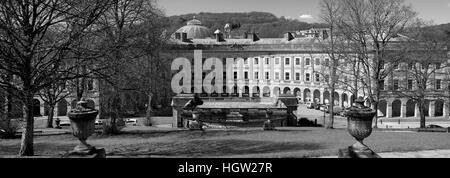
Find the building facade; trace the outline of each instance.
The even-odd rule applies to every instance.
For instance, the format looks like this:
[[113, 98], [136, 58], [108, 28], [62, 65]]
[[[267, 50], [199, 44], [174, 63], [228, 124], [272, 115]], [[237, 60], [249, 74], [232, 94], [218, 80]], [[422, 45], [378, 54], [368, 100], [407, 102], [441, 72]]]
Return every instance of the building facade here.
[[[206, 94], [205, 89], [194, 87], [182, 93], [202, 93], [202, 98], [215, 101], [232, 100], [243, 98], [259, 98], [266, 99], [275, 98], [280, 94], [293, 94], [304, 102], [329, 103], [331, 94], [329, 91], [326, 79], [327, 67], [330, 61], [330, 57], [320, 46], [320, 41], [326, 34], [326, 29], [310, 31], [312, 35], [304, 35], [300, 37], [293, 38], [294, 35], [285, 34], [285, 38], [259, 38], [255, 33], [246, 38], [224, 38], [220, 34], [220, 30], [216, 30], [215, 36], [187, 39], [182, 36], [194, 36], [181, 33], [173, 35], [181, 38], [172, 38], [170, 50], [171, 58], [182, 57], [187, 59], [194, 66], [194, 50], [202, 52], [202, 62], [209, 58], [219, 58], [223, 64], [224, 69], [223, 80], [223, 93]], [[379, 107], [379, 116], [387, 118], [413, 118], [419, 116], [418, 104], [414, 100], [397, 95], [398, 91], [409, 92], [414, 92], [416, 85], [414, 80], [408, 73], [412, 64], [421, 65], [414, 62], [399, 64], [384, 82]], [[448, 67], [443, 67], [434, 71], [427, 88], [427, 92], [440, 94], [427, 97], [426, 106], [426, 116], [448, 118], [449, 114], [448, 102]], [[338, 84], [335, 94], [335, 105], [342, 107], [348, 107], [353, 104], [354, 98], [348, 87]], [[439, 65], [433, 67], [447, 66], [448, 58], [443, 58]], [[351, 65], [342, 65], [341, 70], [351, 70]], [[198, 84], [203, 81], [194, 81], [195, 76], [192, 74], [192, 84]], [[231, 61], [233, 62], [231, 70], [224, 67]], [[203, 71], [203, 79], [209, 75], [211, 71]], [[340, 78], [345, 77], [351, 78], [353, 76], [340, 74]], [[364, 92], [357, 95], [364, 96]]]

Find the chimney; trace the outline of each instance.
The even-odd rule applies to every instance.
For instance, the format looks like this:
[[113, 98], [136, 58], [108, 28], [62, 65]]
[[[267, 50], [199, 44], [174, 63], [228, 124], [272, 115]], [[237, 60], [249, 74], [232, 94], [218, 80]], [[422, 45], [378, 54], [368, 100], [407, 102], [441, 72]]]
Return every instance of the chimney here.
[[216, 37], [216, 41], [219, 42], [224, 42], [225, 40], [224, 39], [224, 35], [219, 29], [214, 32], [214, 33]]
[[287, 32], [285, 35], [285, 39], [288, 41], [291, 41], [296, 38], [294, 36], [291, 32]]
[[181, 41], [184, 42], [189, 42], [187, 38], [187, 33], [183, 32], [182, 34], [181, 32]]
[[252, 41], [255, 42], [260, 40], [260, 39], [256, 33], [252, 33], [251, 36]]

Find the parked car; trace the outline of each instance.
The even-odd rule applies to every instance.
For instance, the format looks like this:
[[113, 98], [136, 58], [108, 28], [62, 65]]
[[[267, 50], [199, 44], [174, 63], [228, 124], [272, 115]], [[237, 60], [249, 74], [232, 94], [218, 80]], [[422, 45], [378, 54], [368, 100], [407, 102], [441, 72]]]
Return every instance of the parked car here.
[[[334, 115], [341, 115], [343, 113], [344, 109], [342, 107], [336, 106], [335, 106], [333, 111]], [[326, 113], [330, 113], [330, 107], [328, 104], [326, 107]]]
[[128, 125], [131, 125], [136, 126], [137, 124], [137, 119], [128, 119], [124, 122]]
[[60, 126], [62, 127], [66, 126], [70, 126], [71, 125], [70, 121], [66, 120], [67, 121], [61, 121]]
[[316, 104], [315, 108], [313, 109], [317, 110], [321, 110], [320, 109], [322, 106], [322, 104]]
[[320, 104], [322, 105], [320, 105], [318, 110], [326, 112], [328, 105]]
[[444, 127], [437, 125], [430, 124], [432, 125], [428, 125], [427, 128], [444, 128]]
[[306, 105], [308, 109], [315, 109], [317, 104], [316, 103], [308, 102]]

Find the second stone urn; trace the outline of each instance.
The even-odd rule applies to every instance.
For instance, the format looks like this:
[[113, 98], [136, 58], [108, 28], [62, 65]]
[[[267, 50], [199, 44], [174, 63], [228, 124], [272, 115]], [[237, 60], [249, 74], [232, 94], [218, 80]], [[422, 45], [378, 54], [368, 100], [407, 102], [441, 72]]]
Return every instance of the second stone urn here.
[[93, 134], [95, 130], [95, 121], [97, 116], [99, 112], [94, 109], [89, 107], [87, 102], [83, 101], [77, 102], [77, 107], [69, 112], [68, 114], [71, 124], [72, 134], [79, 139], [80, 143], [75, 147], [73, 151], [71, 151], [67, 157], [74, 155], [96, 155], [100, 151], [104, 154], [104, 150], [100, 150], [95, 149], [95, 147], [91, 146], [86, 142], [89, 136]]
[[345, 112], [345, 114], [348, 118], [348, 124], [347, 129], [350, 135], [355, 138], [357, 142], [351, 146], [346, 149], [339, 150], [339, 158], [379, 158], [379, 155], [372, 151], [369, 147], [365, 145], [363, 141], [372, 134], [372, 127], [373, 119], [377, 112], [369, 107], [364, 106], [364, 100], [359, 99], [355, 101], [356, 105]]

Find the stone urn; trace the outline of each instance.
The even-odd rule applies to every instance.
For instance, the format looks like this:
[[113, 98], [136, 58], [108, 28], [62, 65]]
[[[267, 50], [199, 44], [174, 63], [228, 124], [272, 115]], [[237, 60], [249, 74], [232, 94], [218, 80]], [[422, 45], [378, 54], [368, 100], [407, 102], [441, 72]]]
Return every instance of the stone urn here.
[[273, 115], [273, 111], [269, 109], [266, 112], [266, 117], [267, 121], [264, 122], [263, 129], [268, 131], [275, 130], [275, 126], [271, 120], [271, 119]]
[[75, 155], [83, 156], [84, 155], [94, 155], [98, 157], [99, 153], [104, 156], [104, 149], [98, 150], [94, 147], [90, 145], [86, 142], [89, 136], [93, 134], [95, 130], [95, 121], [97, 116], [99, 112], [94, 109], [89, 107], [87, 102], [83, 101], [77, 102], [77, 107], [69, 112], [68, 114], [71, 124], [72, 134], [79, 139], [80, 143], [65, 157], [69, 157]]
[[346, 149], [341, 149], [339, 152], [339, 157], [344, 158], [379, 158], [379, 156], [368, 147], [364, 144], [363, 140], [370, 136], [372, 133], [372, 127], [373, 119], [377, 112], [369, 107], [364, 106], [364, 100], [355, 100], [355, 106], [352, 107], [345, 112], [345, 116], [348, 118], [347, 129], [350, 135], [355, 138], [357, 142], [351, 146]]
[[189, 123], [189, 129], [192, 130], [203, 130], [203, 124], [200, 120], [200, 113], [197, 111], [193, 111], [192, 114], [192, 119]]

